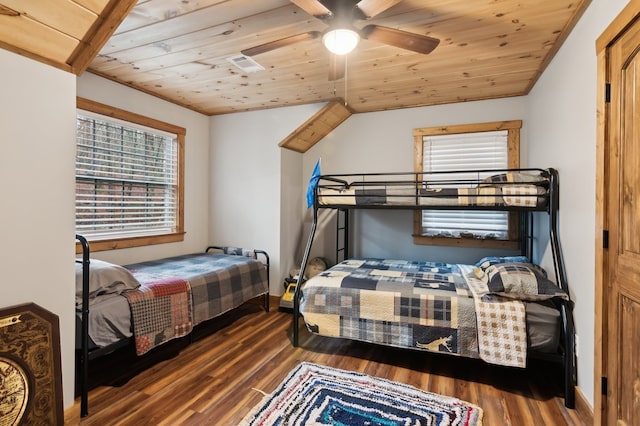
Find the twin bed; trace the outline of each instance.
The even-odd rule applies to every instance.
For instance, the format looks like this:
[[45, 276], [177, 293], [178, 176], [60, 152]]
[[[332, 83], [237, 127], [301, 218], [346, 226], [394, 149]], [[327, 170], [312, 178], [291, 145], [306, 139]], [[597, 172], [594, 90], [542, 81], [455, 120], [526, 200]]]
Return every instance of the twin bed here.
[[[564, 374], [565, 405], [573, 409], [576, 378], [572, 308], [558, 236], [558, 175], [555, 169], [478, 170], [476, 178], [460, 178], [460, 173], [358, 174], [321, 176], [315, 189], [313, 220], [294, 297], [293, 321], [294, 345], [298, 346], [299, 332], [298, 323], [301, 316], [309, 331], [326, 336], [346, 338], [386, 345], [478, 358], [493, 364], [524, 368], [529, 357], [537, 356], [562, 363]], [[516, 211], [520, 213], [521, 253], [517, 256], [498, 257], [488, 256], [471, 265], [408, 261], [393, 259], [349, 258], [349, 210], [360, 209], [447, 209]], [[344, 234], [336, 254], [342, 253], [342, 262], [304, 282], [303, 278], [314, 238], [319, 208], [335, 209], [345, 216], [337, 224]], [[532, 261], [533, 222], [531, 215], [535, 212], [547, 213], [549, 220], [549, 238], [555, 269], [551, 276]]]
[[264, 297], [264, 309], [269, 311], [269, 255], [261, 250], [246, 250], [228, 247], [208, 247], [204, 253], [190, 254], [124, 266], [116, 265], [90, 258], [89, 244], [83, 236], [75, 235], [83, 249], [82, 258], [77, 260], [76, 283], [77, 340], [81, 405], [81, 416], [88, 415], [88, 362], [126, 345], [135, 345], [136, 355], [143, 355], [158, 346], [171, 340], [190, 334], [195, 326], [235, 308], [247, 301], [260, 296]]

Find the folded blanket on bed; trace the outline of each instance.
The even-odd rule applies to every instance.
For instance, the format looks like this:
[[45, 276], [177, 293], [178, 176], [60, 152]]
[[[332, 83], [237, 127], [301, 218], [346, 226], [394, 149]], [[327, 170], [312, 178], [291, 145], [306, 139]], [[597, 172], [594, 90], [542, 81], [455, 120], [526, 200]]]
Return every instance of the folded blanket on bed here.
[[476, 313], [478, 340], [478, 347], [480, 358], [489, 363], [525, 368], [526, 366], [527, 343], [525, 310], [523, 302], [491, 294], [486, 281], [474, 274], [474, 267], [469, 265], [460, 265], [468, 286], [474, 298]]
[[193, 325], [193, 317], [191, 307], [191, 288], [187, 281], [176, 278], [168, 278], [153, 282], [147, 283], [135, 290], [131, 290], [123, 293], [130, 305], [132, 316], [136, 349], [136, 354], [141, 355], [169, 340], [183, 336], [191, 332]]

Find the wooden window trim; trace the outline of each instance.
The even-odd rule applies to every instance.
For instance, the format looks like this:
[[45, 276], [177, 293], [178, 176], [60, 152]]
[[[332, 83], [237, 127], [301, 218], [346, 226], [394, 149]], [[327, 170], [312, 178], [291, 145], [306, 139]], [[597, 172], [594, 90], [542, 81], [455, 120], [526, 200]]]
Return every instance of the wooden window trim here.
[[[144, 246], [184, 241], [184, 165], [186, 130], [185, 128], [107, 105], [83, 98], [77, 97], [76, 105], [77, 109], [83, 110], [163, 131], [176, 134], [178, 147], [178, 205], [175, 232], [155, 235], [130, 237], [120, 237], [90, 240], [92, 252]], [[83, 248], [76, 242], [76, 253], [80, 253]]]
[[[508, 146], [508, 168], [520, 168], [520, 130], [522, 126], [522, 120], [512, 120], [510, 121], [502, 121], [460, 125], [419, 128], [414, 129], [414, 170], [418, 173], [423, 172], [423, 137], [427, 136], [472, 133], [507, 130]], [[515, 250], [520, 248], [519, 233], [519, 212], [509, 212], [509, 240], [481, 240], [449, 237], [435, 237], [422, 235], [422, 210], [415, 210], [413, 221], [413, 244], [428, 245], [494, 248]]]

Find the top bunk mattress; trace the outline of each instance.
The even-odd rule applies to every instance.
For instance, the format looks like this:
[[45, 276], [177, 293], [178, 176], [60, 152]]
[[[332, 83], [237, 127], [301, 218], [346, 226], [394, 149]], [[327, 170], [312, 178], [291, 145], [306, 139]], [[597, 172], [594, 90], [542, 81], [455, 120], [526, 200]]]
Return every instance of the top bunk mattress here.
[[376, 206], [383, 207], [466, 208], [471, 207], [507, 209], [546, 209], [550, 195], [550, 175], [548, 171], [540, 169], [521, 169], [519, 170], [502, 170], [462, 172], [415, 173], [366, 174], [352, 175], [328, 175], [320, 177], [317, 188], [317, 202], [320, 207]]

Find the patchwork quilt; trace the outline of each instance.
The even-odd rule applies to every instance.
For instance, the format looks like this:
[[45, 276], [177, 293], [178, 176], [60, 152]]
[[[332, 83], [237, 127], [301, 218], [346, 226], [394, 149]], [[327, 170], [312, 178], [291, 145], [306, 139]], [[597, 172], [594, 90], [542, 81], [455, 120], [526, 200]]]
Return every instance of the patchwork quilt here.
[[[495, 291], [493, 265], [488, 274], [474, 274], [474, 266], [441, 263], [375, 259], [349, 259], [314, 277], [304, 284], [300, 309], [308, 329], [312, 332], [327, 336], [347, 338], [394, 346], [420, 349], [482, 359], [489, 363], [520, 367], [526, 367], [527, 342], [525, 310], [522, 300], [531, 300], [535, 297], [545, 298], [562, 297], [562, 291], [552, 283], [538, 277], [540, 284], [531, 284], [531, 280], [524, 285], [528, 292], [537, 296], [515, 294]], [[552, 285], [557, 291], [551, 291], [546, 284]], [[501, 270], [514, 267], [501, 265]]]
[[191, 332], [193, 327], [192, 313], [190, 308], [191, 300], [191, 294], [189, 284], [184, 280], [177, 278], [166, 278], [154, 282], [150, 282], [136, 289], [123, 293], [130, 305], [132, 322], [134, 330], [136, 353], [140, 356], [160, 344], [172, 339], [184, 336]]
[[[166, 341], [189, 333], [194, 325], [222, 314], [257, 296], [264, 294], [268, 291], [267, 276], [264, 265], [256, 260], [245, 256], [201, 253], [180, 256], [125, 266], [140, 283], [141, 287], [125, 294], [132, 307], [132, 321], [138, 356]], [[146, 311], [145, 315], [135, 315], [135, 310]]]
[[548, 180], [539, 176], [510, 172], [490, 176], [474, 185], [470, 184], [463, 188], [458, 184], [452, 184], [433, 182], [402, 183], [396, 184], [392, 181], [385, 184], [375, 184], [367, 183], [362, 186], [358, 183], [347, 186], [336, 185], [335, 183], [321, 184], [318, 189], [318, 201], [320, 205], [412, 205], [437, 206], [512, 206], [536, 208], [547, 206]]
[[475, 358], [479, 358], [474, 301], [458, 265], [441, 263], [372, 259], [354, 259], [347, 260], [305, 282], [300, 309], [309, 330], [322, 335], [348, 338], [401, 347], [418, 348], [438, 352], [444, 352]]

